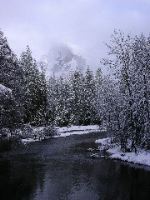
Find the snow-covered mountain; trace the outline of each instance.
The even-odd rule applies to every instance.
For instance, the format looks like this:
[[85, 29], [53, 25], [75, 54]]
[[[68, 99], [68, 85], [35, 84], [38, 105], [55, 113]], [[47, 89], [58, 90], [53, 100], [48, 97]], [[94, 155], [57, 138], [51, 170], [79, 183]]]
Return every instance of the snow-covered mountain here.
[[77, 53], [71, 48], [68, 46], [64, 45], [60, 44], [62, 45], [57, 45], [53, 48], [51, 50], [46, 56], [43, 56], [42, 60], [46, 63], [47, 67], [47, 72], [49, 75], [53, 74], [56, 76], [64, 75], [64, 76], [68, 74], [72, 71], [78, 70], [83, 71], [84, 71], [86, 67], [86, 61], [82, 56]]

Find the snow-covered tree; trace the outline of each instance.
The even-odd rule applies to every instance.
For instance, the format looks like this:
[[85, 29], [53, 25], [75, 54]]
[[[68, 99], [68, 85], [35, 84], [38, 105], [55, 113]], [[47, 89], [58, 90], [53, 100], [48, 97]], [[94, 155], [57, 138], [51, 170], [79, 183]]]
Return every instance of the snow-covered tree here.
[[150, 124], [149, 115], [150, 105], [149, 107], [150, 91], [149, 85], [150, 77], [150, 70], [149, 66], [150, 58], [149, 60], [150, 50], [150, 41], [149, 37], [145, 38], [143, 35], [134, 37], [129, 36], [125, 37], [123, 33], [119, 32], [115, 32], [113, 36], [111, 45], [108, 45], [110, 51], [109, 53], [113, 59], [111, 60], [105, 60], [103, 63], [112, 67], [115, 73], [114, 74], [116, 78], [116, 89], [118, 86], [118, 97], [115, 97], [118, 103], [116, 103], [114, 111], [114, 116], [110, 122], [114, 124], [116, 114], [118, 115], [119, 123], [118, 129], [114, 129], [120, 134], [118, 138], [120, 140], [121, 146], [124, 150], [127, 150], [128, 143], [129, 139], [131, 145], [130, 150], [134, 149], [136, 151], [138, 146], [149, 146], [150, 134], [149, 130]]
[[23, 81], [24, 79], [24, 86], [23, 91], [24, 89], [24, 95], [23, 104], [25, 113], [24, 114], [24, 119], [25, 123], [39, 124], [44, 123], [45, 110], [46, 98], [46, 81], [44, 71], [40, 72], [37, 66], [37, 62], [33, 59], [31, 51], [28, 45], [26, 51], [21, 54], [20, 63], [21, 66], [23, 70], [24, 74]]
[[[8, 44], [7, 40], [4, 36], [2, 31], [0, 31], [0, 84], [4, 85], [6, 87], [11, 89], [12, 90], [12, 94], [15, 102], [15, 107], [17, 111], [17, 113], [15, 112], [19, 117], [18, 118], [18, 122], [19, 124], [22, 120], [22, 114], [23, 112], [21, 103], [22, 101], [22, 83], [23, 71], [19, 65], [16, 55], [13, 53]], [[13, 107], [12, 109], [14, 110]], [[6, 117], [5, 118], [6, 120]]]
[[101, 124], [103, 116], [102, 113], [102, 105], [101, 107], [102, 101], [102, 97], [103, 93], [102, 92], [103, 76], [101, 69], [102, 68], [98, 68], [96, 71], [95, 76], [95, 103], [94, 107], [95, 105], [96, 115], [97, 121], [99, 125]]
[[17, 127], [17, 125], [21, 122], [20, 117], [20, 113], [16, 102], [11, 89], [4, 86], [5, 85], [0, 84], [0, 129], [3, 128], [9, 128], [11, 129]]
[[83, 75], [80, 71], [76, 71], [71, 75], [70, 80], [70, 98], [71, 108], [71, 112], [70, 123], [76, 125], [83, 124], [84, 118], [83, 110], [84, 98], [84, 87], [83, 89], [84, 79]]

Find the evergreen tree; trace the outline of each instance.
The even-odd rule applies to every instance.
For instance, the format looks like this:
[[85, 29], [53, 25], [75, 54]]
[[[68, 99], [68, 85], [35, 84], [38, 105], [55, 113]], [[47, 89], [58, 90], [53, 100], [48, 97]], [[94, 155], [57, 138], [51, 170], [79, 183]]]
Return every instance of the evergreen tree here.
[[88, 68], [85, 75], [84, 86], [84, 111], [83, 109], [84, 116], [84, 120], [86, 125], [90, 124], [94, 124], [95, 123], [96, 109], [95, 105], [96, 101], [95, 103], [96, 98], [95, 100], [96, 95], [95, 86], [95, 82], [94, 77], [92, 71]]
[[84, 97], [84, 90], [83, 86], [84, 78], [81, 72], [80, 71], [76, 71], [71, 75], [70, 84], [70, 101], [71, 113], [70, 122], [71, 124], [80, 125], [84, 123], [83, 114]]
[[96, 116], [95, 115], [97, 123], [100, 125], [101, 123], [102, 118], [103, 118], [101, 105], [102, 97], [102, 87], [103, 81], [102, 72], [100, 68], [99, 67], [96, 71], [95, 78], [95, 102]]
[[37, 123], [37, 125], [42, 123], [44, 119], [43, 118], [45, 114], [43, 113], [45, 109], [44, 107], [46, 102], [46, 89], [45, 76], [42, 71], [42, 74], [41, 75], [38, 69], [36, 61], [33, 59], [32, 54], [28, 45], [26, 51], [22, 53], [20, 60], [20, 65], [21, 65], [24, 72], [24, 102], [23, 104], [25, 112], [24, 118], [24, 122], [26, 123], [30, 123], [36, 125]]
[[[23, 112], [21, 103], [22, 101], [22, 92], [23, 94], [22, 87], [22, 82], [23, 72], [19, 65], [16, 55], [13, 53], [8, 44], [7, 40], [4, 36], [2, 31], [0, 31], [0, 84], [4, 85], [6, 87], [10, 88], [12, 91], [13, 98], [14, 100], [12, 101], [14, 106], [14, 101], [15, 103], [16, 112], [14, 112], [16, 115], [14, 122], [15, 124], [19, 123], [18, 124], [22, 123], [22, 116]], [[7, 118], [6, 116], [5, 120]], [[4, 103], [6, 106], [5, 102]], [[12, 108], [14, 111], [13, 107]]]

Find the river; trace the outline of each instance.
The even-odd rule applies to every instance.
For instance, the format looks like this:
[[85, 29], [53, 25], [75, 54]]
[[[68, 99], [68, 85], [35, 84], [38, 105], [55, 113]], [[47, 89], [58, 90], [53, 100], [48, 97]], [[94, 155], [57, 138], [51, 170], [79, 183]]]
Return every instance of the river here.
[[[97, 153], [97, 146], [94, 142], [96, 139], [104, 137], [106, 133], [90, 133], [92, 134], [80, 135], [74, 135], [64, 138], [56, 138], [50, 139], [40, 142], [35, 142], [10, 152], [1, 154], [0, 157], [0, 200], [150, 200], [150, 168], [135, 166], [137, 165], [130, 165], [123, 162], [111, 160], [104, 157], [92, 158], [91, 155], [93, 153]], [[88, 150], [91, 146], [94, 150], [92, 153]]]

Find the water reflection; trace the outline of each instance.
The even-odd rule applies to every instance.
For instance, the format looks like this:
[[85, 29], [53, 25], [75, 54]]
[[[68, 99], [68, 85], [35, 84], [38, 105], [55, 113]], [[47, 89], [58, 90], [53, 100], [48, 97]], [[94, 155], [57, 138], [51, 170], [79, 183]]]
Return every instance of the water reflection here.
[[36, 187], [37, 187], [36, 184], [42, 180], [39, 175], [40, 174], [38, 170], [37, 166], [33, 161], [32, 165], [31, 163], [24, 163], [12, 161], [8, 160], [9, 161], [1, 161], [0, 164], [0, 199], [4, 200], [7, 199], [15, 200], [26, 199], [33, 199], [32, 194]]
[[85, 145], [85, 152], [79, 145], [84, 142], [87, 144], [90, 143], [95, 139], [80, 137], [76, 138], [58, 139], [57, 140], [34, 144], [24, 153], [19, 153], [14, 156], [7, 159], [0, 160], [0, 199], [5, 200], [81, 200], [148, 200], [150, 196], [150, 172], [143, 169], [134, 168], [124, 164], [102, 158], [93, 160], [89, 157], [86, 149], [88, 145]]

